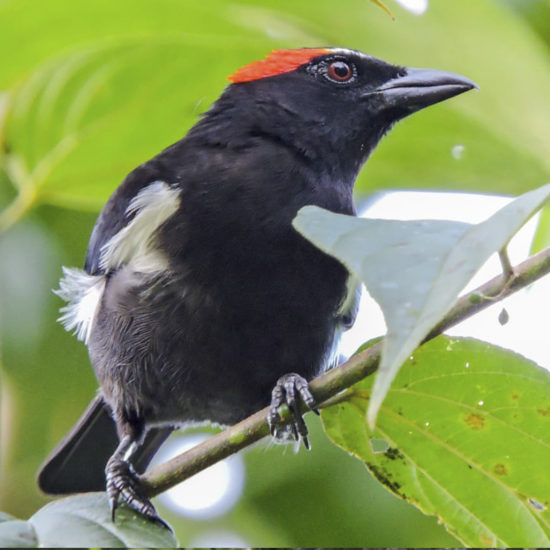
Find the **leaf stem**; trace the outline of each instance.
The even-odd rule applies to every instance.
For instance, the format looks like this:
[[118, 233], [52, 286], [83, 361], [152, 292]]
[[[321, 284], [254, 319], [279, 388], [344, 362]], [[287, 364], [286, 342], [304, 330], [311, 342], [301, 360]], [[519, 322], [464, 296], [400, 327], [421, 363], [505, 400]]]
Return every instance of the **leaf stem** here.
[[507, 251], [506, 247], [499, 251], [499, 257], [503, 271], [503, 275], [507, 280], [513, 278], [514, 273], [513, 272], [513, 268], [510, 261]]
[[[244, 420], [180, 455], [148, 471], [143, 477], [146, 492], [150, 496], [154, 496], [172, 487], [204, 469], [270, 434], [266, 420], [268, 411], [267, 407]], [[455, 305], [442, 321], [430, 332], [424, 341], [432, 339], [446, 330], [515, 292], [526, 287], [550, 272], [550, 247], [514, 267], [510, 279], [499, 275], [476, 289], [458, 299]], [[364, 378], [377, 370], [384, 339], [367, 349], [356, 354], [343, 364], [314, 379], [310, 384], [311, 391], [318, 403], [322, 403]]]
[[15, 199], [0, 213], [0, 234], [6, 231], [20, 220], [30, 209], [33, 205], [36, 199], [36, 189], [29, 186], [25, 186], [19, 190], [19, 192]]

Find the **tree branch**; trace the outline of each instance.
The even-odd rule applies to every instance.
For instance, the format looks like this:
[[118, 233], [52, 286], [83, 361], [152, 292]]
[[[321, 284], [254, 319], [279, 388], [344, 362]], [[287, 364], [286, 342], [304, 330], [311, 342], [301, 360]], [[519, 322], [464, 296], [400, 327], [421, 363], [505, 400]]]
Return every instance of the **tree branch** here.
[[[142, 477], [147, 494], [152, 497], [168, 489], [217, 462], [269, 435], [267, 420], [267, 407], [244, 420], [180, 455], [150, 470]], [[459, 298], [456, 304], [440, 323], [428, 335], [424, 341], [434, 338], [445, 330], [474, 315], [492, 304], [529, 285], [550, 272], [550, 247], [526, 260], [513, 268], [512, 274], [499, 275], [473, 291]], [[318, 403], [323, 403], [345, 389], [376, 371], [379, 362], [383, 339], [367, 349], [353, 356], [345, 363], [327, 372], [313, 380], [310, 384], [311, 391]]]

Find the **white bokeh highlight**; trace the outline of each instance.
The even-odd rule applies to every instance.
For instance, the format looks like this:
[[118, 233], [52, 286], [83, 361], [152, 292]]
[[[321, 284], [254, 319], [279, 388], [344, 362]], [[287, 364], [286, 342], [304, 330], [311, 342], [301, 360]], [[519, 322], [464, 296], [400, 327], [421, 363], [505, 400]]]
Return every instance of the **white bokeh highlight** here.
[[[160, 495], [158, 499], [164, 506], [173, 512], [192, 519], [210, 519], [224, 515], [231, 510], [241, 497], [245, 482], [245, 468], [243, 459], [238, 453], [202, 471]], [[208, 438], [211, 434], [184, 434], [171, 437], [163, 446], [155, 458], [153, 465], [162, 463], [176, 456], [197, 445]]]
[[412, 13], [416, 15], [420, 15], [424, 13], [428, 8], [428, 0], [394, 0], [399, 4], [406, 9]]

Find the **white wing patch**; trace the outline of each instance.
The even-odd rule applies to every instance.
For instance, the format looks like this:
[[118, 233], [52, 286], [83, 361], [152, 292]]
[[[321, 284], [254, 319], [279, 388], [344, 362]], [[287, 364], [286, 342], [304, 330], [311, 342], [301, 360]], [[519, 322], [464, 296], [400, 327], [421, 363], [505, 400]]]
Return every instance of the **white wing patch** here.
[[158, 181], [151, 184], [140, 192], [130, 203], [126, 211], [127, 215], [136, 214], [131, 222], [112, 237], [101, 249], [100, 267], [107, 271], [114, 270], [125, 264], [131, 264], [135, 271], [143, 273], [151, 273], [168, 268], [168, 263], [160, 251], [155, 250], [152, 239], [157, 229], [171, 216], [176, 212], [180, 205], [179, 190], [172, 188], [164, 182]]
[[64, 275], [60, 282], [60, 288], [54, 292], [69, 304], [61, 309], [62, 316], [58, 319], [68, 331], [74, 330], [78, 339], [87, 343], [92, 329], [93, 324], [105, 287], [106, 279], [103, 275], [93, 276], [80, 269], [62, 267]]
[[[135, 273], [151, 274], [168, 268], [168, 262], [161, 251], [155, 249], [153, 238], [157, 229], [180, 207], [180, 191], [171, 187], [164, 182], [157, 181], [140, 191], [130, 203], [126, 211], [127, 215], [135, 214], [132, 221], [107, 241], [101, 249], [100, 267], [106, 271], [111, 271], [119, 268], [125, 264]], [[68, 331], [74, 330], [79, 340], [88, 342], [105, 288], [107, 279], [104, 275], [90, 275], [83, 270], [64, 267], [60, 287], [55, 293], [69, 303], [59, 311], [63, 314], [59, 319]]]

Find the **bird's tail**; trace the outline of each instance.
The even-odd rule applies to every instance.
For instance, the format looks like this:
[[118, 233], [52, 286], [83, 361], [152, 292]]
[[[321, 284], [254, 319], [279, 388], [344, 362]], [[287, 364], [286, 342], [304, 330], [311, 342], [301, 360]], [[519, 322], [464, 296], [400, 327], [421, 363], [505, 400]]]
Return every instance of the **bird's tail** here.
[[[105, 466], [118, 444], [118, 438], [110, 410], [101, 396], [97, 396], [90, 404], [68, 435], [61, 441], [42, 465], [37, 476], [38, 486], [46, 494], [64, 494], [105, 490]], [[132, 463], [137, 472], [141, 473], [145, 470], [155, 453], [174, 429], [168, 428], [153, 428], [148, 431], [143, 444], [138, 448], [132, 457]]]

